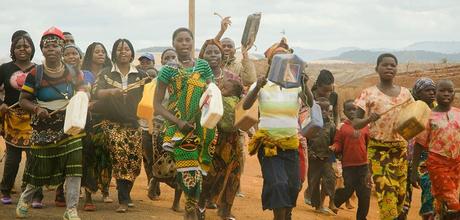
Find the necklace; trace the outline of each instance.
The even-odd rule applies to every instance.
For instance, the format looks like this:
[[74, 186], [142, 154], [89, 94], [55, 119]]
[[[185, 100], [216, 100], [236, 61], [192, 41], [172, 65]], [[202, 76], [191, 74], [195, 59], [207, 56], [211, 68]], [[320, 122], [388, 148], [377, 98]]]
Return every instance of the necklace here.
[[193, 67], [195, 65], [194, 61], [195, 63], [195, 60], [193, 58], [189, 60], [179, 61], [180, 62], [182, 66], [186, 66], [183, 64], [189, 64], [190, 62]]
[[58, 67], [52, 68], [48, 67], [46, 63], [45, 61], [43, 64], [46, 72], [50, 75], [57, 75], [63, 72], [65, 68], [65, 64], [64, 66], [62, 62], [60, 62]]
[[219, 68], [220, 72], [220, 75], [219, 76], [215, 76], [215, 80], [219, 80], [223, 79], [224, 76], [222, 68]]

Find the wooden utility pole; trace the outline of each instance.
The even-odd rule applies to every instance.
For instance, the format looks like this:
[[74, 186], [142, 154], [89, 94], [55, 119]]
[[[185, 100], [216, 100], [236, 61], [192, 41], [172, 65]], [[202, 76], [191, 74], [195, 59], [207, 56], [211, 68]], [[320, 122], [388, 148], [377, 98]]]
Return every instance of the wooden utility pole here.
[[[195, 0], [189, 0], [189, 27], [195, 38]], [[192, 46], [192, 57], [195, 57], [195, 41], [194, 39]]]

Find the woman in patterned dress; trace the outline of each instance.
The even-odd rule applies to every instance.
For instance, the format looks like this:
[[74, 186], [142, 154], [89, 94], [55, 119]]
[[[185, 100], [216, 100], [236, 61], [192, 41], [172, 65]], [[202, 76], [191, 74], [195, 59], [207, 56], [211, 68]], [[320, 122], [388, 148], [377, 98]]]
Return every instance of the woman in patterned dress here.
[[404, 104], [413, 102], [413, 97], [408, 89], [394, 84], [394, 78], [397, 72], [397, 58], [391, 54], [381, 54], [377, 60], [376, 72], [380, 75], [380, 83], [376, 85], [363, 90], [359, 97], [354, 103], [358, 106], [357, 117], [353, 121], [353, 128], [360, 129], [368, 125], [370, 130], [370, 139], [368, 143], [368, 155], [370, 162], [372, 177], [377, 195], [380, 212], [380, 219], [385, 220], [392, 220], [400, 217], [404, 218], [403, 207], [406, 195], [407, 173], [408, 166], [407, 161], [407, 141], [394, 130], [397, 118]]
[[[173, 156], [177, 170], [177, 179], [186, 197], [185, 212], [184, 219], [197, 219], [197, 203], [200, 196], [203, 176], [209, 169], [211, 163], [213, 150], [211, 146], [215, 135], [214, 130], [203, 128], [200, 124], [200, 112], [199, 101], [208, 84], [212, 82], [214, 78], [212, 71], [207, 62], [201, 59], [193, 59], [192, 54], [194, 37], [191, 31], [185, 28], [179, 28], [173, 33], [172, 42], [178, 56], [179, 64], [175, 66], [169, 65], [164, 66], [159, 72], [157, 85], [155, 93], [154, 102], [155, 113], [163, 116], [165, 120], [163, 138], [163, 148], [171, 152]], [[162, 104], [165, 94], [167, 88], [170, 94], [168, 106], [165, 108]]]
[[27, 218], [28, 206], [34, 193], [40, 190], [42, 186], [50, 186], [54, 187], [65, 183], [66, 193], [66, 204], [67, 208], [64, 214], [64, 219], [71, 220], [80, 220], [77, 213], [82, 172], [82, 143], [81, 138], [85, 134], [68, 135], [63, 132], [63, 127], [66, 113], [64, 108], [77, 90], [86, 90], [84, 86], [83, 75], [74, 68], [63, 63], [62, 58], [64, 43], [63, 32], [53, 26], [43, 34], [40, 44], [45, 59], [43, 65], [39, 65], [28, 74], [22, 89], [19, 105], [25, 110], [34, 114], [31, 124], [32, 128], [30, 157], [25, 170], [23, 180], [27, 185], [18, 202], [15, 215], [19, 218]]
[[[0, 126], [6, 143], [6, 150], [5, 163], [3, 171], [3, 177], [0, 186], [2, 196], [0, 201], [4, 204], [12, 204], [11, 193], [19, 167], [23, 151], [27, 152], [27, 157], [30, 145], [29, 139], [33, 129], [30, 125], [31, 115], [18, 106], [13, 106], [18, 102], [22, 86], [29, 71], [35, 67], [35, 63], [31, 62], [35, 52], [34, 44], [27, 32], [19, 30], [15, 32], [12, 37], [11, 47], [10, 50], [12, 61], [1, 65], [0, 68], [0, 85], [4, 85], [5, 95], [4, 99], [0, 101], [0, 110], [2, 117]], [[34, 196], [32, 204], [32, 208], [41, 208], [43, 205], [41, 201], [43, 197], [41, 189]]]
[[126, 212], [129, 207], [135, 207], [130, 194], [135, 180], [140, 173], [142, 160], [141, 132], [136, 113], [138, 104], [142, 98], [143, 88], [149, 78], [146, 74], [138, 71], [132, 63], [134, 59], [134, 48], [128, 39], [119, 39], [113, 44], [112, 55], [113, 68], [105, 68], [98, 77], [96, 82], [95, 97], [98, 101], [96, 108], [100, 113], [103, 120], [100, 124], [104, 138], [111, 155], [112, 163], [112, 174], [116, 180], [118, 193], [119, 207], [116, 211], [122, 213]]

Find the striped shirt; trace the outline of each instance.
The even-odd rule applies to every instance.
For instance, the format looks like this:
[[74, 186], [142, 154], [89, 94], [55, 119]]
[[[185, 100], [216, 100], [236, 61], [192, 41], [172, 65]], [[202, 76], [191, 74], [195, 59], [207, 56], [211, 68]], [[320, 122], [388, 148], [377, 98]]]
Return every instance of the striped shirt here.
[[[267, 130], [270, 135], [276, 139], [281, 138], [290, 137], [297, 134], [298, 130], [298, 115], [301, 104], [298, 94], [302, 91], [300, 87], [287, 89], [281, 87], [269, 81], [260, 91], [258, 96], [260, 117], [259, 125], [259, 129]], [[250, 90], [255, 88], [256, 84], [255, 82], [250, 88]]]

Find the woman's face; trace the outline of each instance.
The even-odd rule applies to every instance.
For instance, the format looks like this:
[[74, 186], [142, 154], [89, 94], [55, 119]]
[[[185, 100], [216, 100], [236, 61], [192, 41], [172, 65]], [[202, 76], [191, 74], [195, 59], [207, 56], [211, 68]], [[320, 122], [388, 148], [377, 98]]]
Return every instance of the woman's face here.
[[100, 45], [96, 45], [94, 48], [94, 50], [92, 56], [92, 61], [94, 64], [98, 64], [101, 65], [105, 63], [106, 56], [106, 52], [102, 46]]
[[206, 47], [203, 58], [208, 62], [211, 68], [213, 68], [217, 67], [221, 65], [222, 55], [221, 51], [220, 51], [219, 47], [213, 44], [211, 44]]
[[71, 47], [64, 49], [64, 61], [65, 63], [70, 65], [77, 66], [80, 64], [80, 55], [76, 48]]
[[163, 55], [162, 62], [161, 60], [162, 65], [165, 65], [170, 62], [177, 62], [177, 55], [175, 51], [170, 50], [166, 51]]
[[14, 56], [16, 60], [23, 61], [29, 61], [32, 53], [32, 49], [30, 44], [29, 43], [26, 39], [22, 38], [17, 43], [14, 48]]
[[44, 45], [43, 46], [42, 51], [43, 55], [48, 62], [60, 62], [62, 57], [62, 47], [56, 42], [49, 42]]
[[434, 102], [436, 98], [435, 94], [436, 92], [434, 88], [428, 88], [421, 90], [418, 95], [420, 99], [421, 100], [428, 104], [430, 104]]
[[117, 49], [116, 53], [117, 59], [116, 60], [118, 64], [124, 64], [131, 63], [132, 59], [132, 52], [127, 43], [123, 42], [121, 42], [117, 47]]
[[333, 91], [333, 84], [329, 85], [319, 85], [317, 86], [316, 95], [318, 97], [322, 97], [329, 98], [330, 95]]
[[391, 57], [384, 57], [376, 69], [377, 73], [378, 73], [381, 80], [392, 80], [395, 76], [397, 72], [397, 64], [395, 59]]
[[173, 46], [179, 56], [190, 56], [191, 54], [193, 42], [193, 39], [191, 35], [186, 31], [182, 31], [177, 34], [176, 37], [173, 42]]

